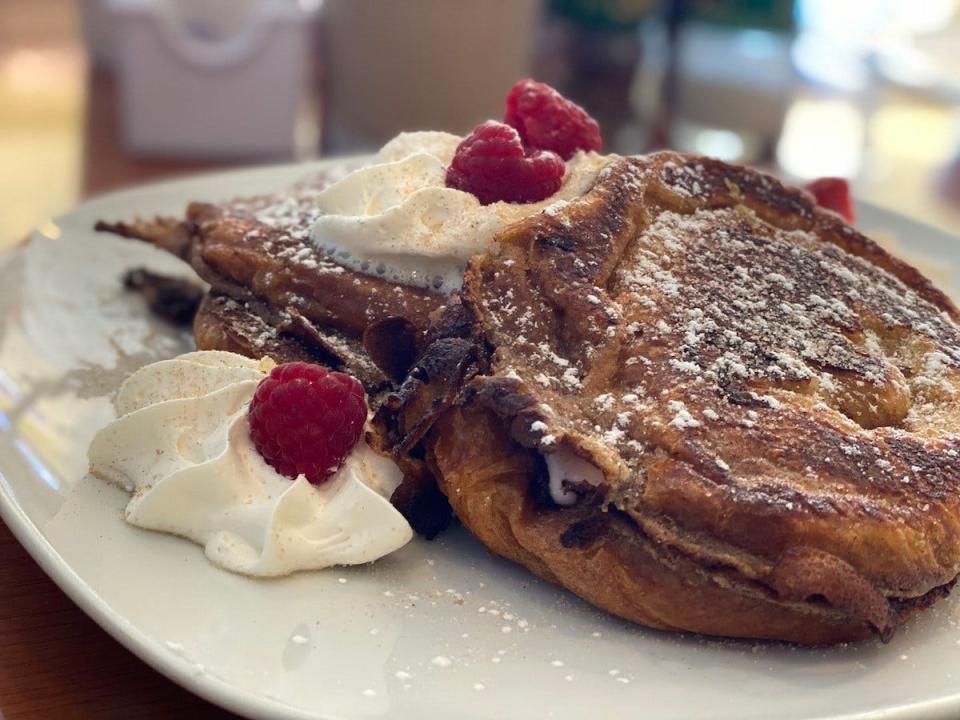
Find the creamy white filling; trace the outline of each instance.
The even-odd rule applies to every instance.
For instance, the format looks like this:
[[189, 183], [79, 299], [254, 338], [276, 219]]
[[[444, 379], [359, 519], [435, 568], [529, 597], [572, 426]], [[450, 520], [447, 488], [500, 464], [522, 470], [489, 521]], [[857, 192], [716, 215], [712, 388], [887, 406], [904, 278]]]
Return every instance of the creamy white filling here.
[[579, 500], [579, 494], [568, 488], [566, 483], [587, 483], [594, 486], [600, 485], [604, 479], [602, 471], [592, 463], [579, 456], [566, 446], [562, 445], [553, 452], [544, 454], [544, 458], [547, 465], [549, 476], [549, 489], [552, 500], [560, 506], [572, 506]]
[[539, 212], [560, 201], [566, 201], [586, 193], [610, 157], [581, 151], [568, 161], [563, 185], [555, 195], [541, 202], [523, 204], [500, 202], [483, 206], [472, 194], [444, 186], [446, 170], [462, 137], [440, 132], [401, 133], [381, 149], [374, 164], [355, 171], [317, 195], [318, 217], [310, 233], [314, 245], [348, 268], [399, 283], [452, 292], [460, 287], [468, 258], [486, 250], [495, 235], [508, 225]]
[[255, 576], [278, 576], [296, 571], [370, 562], [403, 546], [412, 538], [412, 528], [388, 500], [403, 477], [394, 463], [375, 454], [362, 440], [333, 477], [316, 487], [301, 476], [293, 481], [276, 473], [251, 445], [246, 408], [264, 372], [257, 362], [230, 353], [198, 352], [142, 368], [123, 384], [115, 401], [120, 417], [97, 434], [88, 452], [92, 474], [115, 483], [134, 493], [125, 510], [125, 519], [133, 525], [183, 536], [204, 546], [208, 559], [229, 570]]

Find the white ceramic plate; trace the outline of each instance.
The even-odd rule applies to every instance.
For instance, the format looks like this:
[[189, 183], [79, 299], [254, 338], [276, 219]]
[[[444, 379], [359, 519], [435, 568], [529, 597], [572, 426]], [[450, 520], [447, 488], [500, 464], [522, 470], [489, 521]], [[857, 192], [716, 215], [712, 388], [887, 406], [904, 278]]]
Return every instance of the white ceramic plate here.
[[[122, 292], [118, 279], [125, 268], [144, 263], [162, 271], [190, 274], [184, 265], [146, 246], [91, 232], [95, 220], [180, 212], [187, 201], [272, 190], [304, 175], [306, 168], [289, 166], [230, 173], [130, 190], [94, 200], [35, 232], [29, 245], [0, 259], [0, 515], [46, 572], [101, 626], [153, 667], [203, 697], [246, 716], [296, 718], [484, 718], [499, 719], [612, 717], [615, 713], [660, 718], [943, 718], [960, 716], [960, 604], [950, 599], [917, 618], [886, 647], [875, 641], [822, 651], [658, 633], [618, 621], [488, 553], [459, 528], [430, 543], [419, 540], [373, 566], [311, 573], [278, 580], [256, 581], [217, 570], [190, 542], [129, 527], [120, 519], [125, 494], [86, 475], [86, 447], [95, 430], [113, 417], [110, 396], [126, 373], [141, 365], [189, 349], [190, 339], [150, 319], [138, 297]], [[882, 211], [862, 207], [860, 226], [893, 234], [910, 251], [943, 261], [960, 278], [960, 241]]]

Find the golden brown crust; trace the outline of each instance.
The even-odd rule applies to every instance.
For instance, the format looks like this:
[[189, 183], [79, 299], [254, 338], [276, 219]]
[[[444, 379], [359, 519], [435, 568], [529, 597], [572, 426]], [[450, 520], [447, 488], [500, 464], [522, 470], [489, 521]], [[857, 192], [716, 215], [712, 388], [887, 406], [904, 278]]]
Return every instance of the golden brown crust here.
[[[493, 552], [523, 565], [542, 578], [558, 584], [611, 613], [654, 628], [745, 638], [772, 639], [815, 645], [852, 641], [867, 637], [877, 629], [856, 613], [846, 613], [821, 602], [783, 602], [766, 587], [744, 583], [721, 567], [707, 568], [643, 535], [626, 517], [607, 511], [599, 518], [595, 506], [560, 510], [537, 506], [528, 489], [535, 461], [532, 454], [518, 453], [495, 414], [473, 408], [455, 410], [441, 417], [431, 449], [431, 462], [457, 516]], [[890, 607], [890, 622], [897, 624], [944, 593], [934, 590], [930, 596]]]
[[231, 352], [257, 359], [268, 356], [279, 363], [298, 361], [315, 361], [311, 352], [294, 338], [282, 338], [269, 323], [243, 305], [224, 296], [207, 293], [194, 317], [193, 328], [197, 350], [218, 350]]
[[[401, 376], [407, 366], [401, 353], [385, 354], [381, 348], [402, 342], [405, 353], [414, 351], [429, 323], [429, 315], [447, 300], [446, 296], [418, 288], [395, 284], [384, 278], [354, 272], [314, 249], [309, 232], [315, 218], [314, 197], [329, 179], [322, 173], [282, 193], [237, 199], [218, 204], [190, 203], [183, 219], [163, 217], [126, 223], [97, 222], [97, 229], [148, 242], [185, 260], [211, 288], [211, 299], [205, 304], [196, 324], [200, 347], [233, 348], [245, 354], [263, 353], [256, 340], [259, 336], [279, 355], [292, 358], [306, 357], [328, 365], [329, 354], [341, 359], [344, 354], [356, 355], [349, 367], [359, 371], [361, 379], [383, 384], [384, 376]], [[363, 368], [371, 360], [383, 363], [375, 378]], [[246, 309], [241, 312], [223, 312], [227, 299]], [[259, 334], [252, 330], [265, 323]], [[269, 336], [280, 334], [279, 343]], [[363, 350], [368, 343], [373, 355]]]
[[[623, 517], [611, 515], [595, 522], [595, 507], [564, 510], [537, 508], [528, 491], [529, 476], [534, 472], [531, 455], [514, 452], [500, 422], [492, 413], [473, 410], [457, 410], [443, 417], [431, 452], [442, 486], [459, 518], [491, 551], [522, 564], [542, 578], [560, 584], [594, 604], [617, 615], [654, 628], [750, 638], [774, 638], [810, 644], [822, 644], [860, 639], [870, 634], [869, 626], [827, 609], [786, 607], [762, 591], [731, 593], [723, 584], [722, 574], [715, 576], [681, 556], [670, 559], [667, 551], [643, 536]], [[581, 527], [584, 539], [564, 545], [564, 539]]]
[[360, 379], [372, 400], [390, 385], [389, 380], [371, 360], [360, 341], [330, 330], [321, 330], [300, 316], [291, 308], [279, 311], [254, 303], [242, 303], [215, 293], [209, 293], [202, 302], [194, 320], [193, 330], [198, 349], [230, 351], [256, 359], [268, 356], [279, 363], [300, 361], [317, 363], [336, 370], [350, 373]]
[[217, 292], [243, 302], [252, 301], [279, 309], [294, 307], [315, 325], [359, 338], [370, 324], [401, 316], [421, 333], [427, 328], [430, 313], [442, 305], [448, 297], [423, 289], [394, 283], [386, 279], [352, 271], [317, 250], [310, 239], [310, 230], [315, 218], [314, 196], [327, 180], [321, 175], [282, 193], [237, 199], [219, 204], [196, 202], [189, 204], [184, 219], [161, 217], [130, 222], [97, 222], [95, 229], [148, 242], [185, 260]]
[[[423, 453], [461, 518], [488, 546], [609, 610], [646, 624], [715, 634], [821, 643], [861, 637], [872, 630], [887, 638], [905, 617], [943, 593], [960, 571], [960, 407], [960, 339], [956, 308], [926, 280], [799, 192], [761, 173], [701, 158], [664, 153], [614, 162], [587, 196], [512, 227], [500, 236], [498, 251], [476, 258], [467, 273], [463, 296], [477, 359], [454, 401], [443, 372], [413, 371], [393, 406], [382, 413], [402, 454]], [[563, 447], [590, 461], [605, 474], [600, 488], [573, 488], [584, 495], [574, 509], [537, 505], [547, 474], [539, 458]], [[583, 547], [566, 547], [561, 539], [583, 522], [596, 536]], [[442, 364], [428, 348], [424, 362]]]
[[294, 307], [316, 325], [359, 338], [370, 324], [394, 317], [406, 318], [421, 333], [427, 328], [429, 314], [445, 301], [445, 296], [349, 270], [315, 249], [309, 238], [311, 222], [310, 195], [290, 194], [218, 205], [193, 203], [187, 209], [187, 223], [191, 226], [193, 240], [187, 257], [197, 273], [217, 289], [238, 299], [252, 298], [276, 308]]

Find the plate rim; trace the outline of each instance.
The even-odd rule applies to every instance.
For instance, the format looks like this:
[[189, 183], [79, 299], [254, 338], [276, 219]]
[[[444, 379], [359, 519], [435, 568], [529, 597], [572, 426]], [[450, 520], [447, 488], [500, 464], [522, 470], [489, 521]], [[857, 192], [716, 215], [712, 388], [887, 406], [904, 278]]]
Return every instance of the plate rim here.
[[[56, 550], [16, 498], [7, 476], [0, 472], [0, 517], [20, 544], [43, 571], [72, 602], [113, 639], [140, 660], [169, 680], [206, 701], [243, 717], [256, 718], [282, 718], [292, 720], [355, 720], [346, 716], [302, 709], [248, 690], [219, 677], [195, 673], [187, 661], [162, 647], [158, 640], [141, 631], [110, 605]], [[208, 182], [220, 178], [253, 177], [260, 173], [293, 171], [299, 169], [307, 173], [320, 170], [327, 166], [359, 161], [369, 154], [355, 154], [322, 158], [310, 161], [260, 164], [183, 175], [158, 181], [137, 183], [86, 198], [51, 218], [54, 224], [82, 209], [94, 209], [98, 204], [122, 201], [124, 197], [166, 192], [188, 182]], [[952, 695], [841, 715], [820, 716], [822, 720], [948, 720], [960, 713], [960, 689]], [[922, 229], [926, 233], [960, 242], [960, 237], [944, 229], [874, 204], [857, 201], [857, 207]], [[35, 226], [22, 241], [15, 243], [0, 253], [0, 260], [5, 261], [15, 253], [20, 251], [42, 232]]]

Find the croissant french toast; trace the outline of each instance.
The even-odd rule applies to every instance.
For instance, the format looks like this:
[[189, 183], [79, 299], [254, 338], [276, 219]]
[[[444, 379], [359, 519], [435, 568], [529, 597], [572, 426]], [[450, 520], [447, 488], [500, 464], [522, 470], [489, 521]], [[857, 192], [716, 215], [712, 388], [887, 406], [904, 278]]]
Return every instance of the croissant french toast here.
[[311, 360], [355, 374], [372, 394], [384, 388], [392, 375], [402, 377], [412, 358], [397, 354], [396, 349], [411, 348], [427, 326], [429, 314], [446, 300], [443, 294], [352, 271], [316, 249], [308, 237], [315, 214], [312, 202], [327, 180], [322, 174], [285, 192], [219, 203], [190, 203], [183, 220], [167, 217], [131, 222], [99, 222], [97, 229], [148, 242], [185, 260], [212, 289], [199, 308], [194, 326], [198, 349], [227, 350], [258, 358], [268, 353], [280, 360]]
[[823, 645], [877, 635], [886, 640], [905, 619], [947, 593], [960, 571], [960, 331], [957, 308], [914, 269], [893, 257], [800, 191], [759, 172], [699, 157], [662, 153], [616, 160], [601, 174], [590, 193], [506, 229], [491, 251], [470, 261], [459, 302], [449, 305], [428, 333], [427, 347], [403, 384], [378, 412], [381, 436], [416, 488], [434, 478], [464, 525], [489, 549], [615, 614], [654, 628]]

